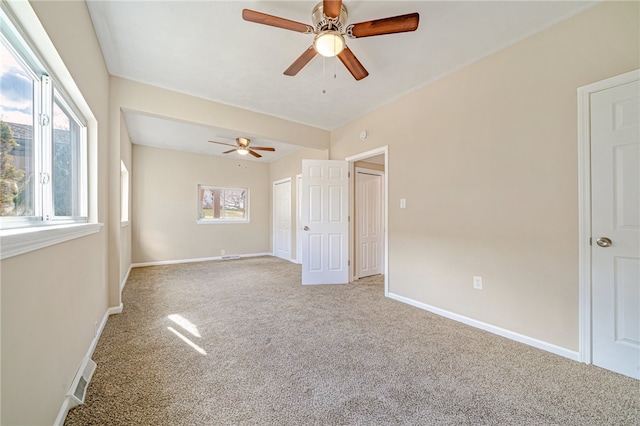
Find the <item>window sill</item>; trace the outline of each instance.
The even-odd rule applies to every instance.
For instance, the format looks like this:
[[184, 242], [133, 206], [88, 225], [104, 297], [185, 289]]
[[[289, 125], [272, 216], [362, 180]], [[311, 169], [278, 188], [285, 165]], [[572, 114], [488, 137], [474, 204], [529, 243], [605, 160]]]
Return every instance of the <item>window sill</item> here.
[[14, 229], [0, 231], [0, 260], [19, 255], [74, 239], [90, 235], [99, 232], [103, 224], [99, 223], [84, 223], [78, 224], [49, 226]]
[[250, 220], [214, 220], [208, 219], [210, 220], [197, 220], [196, 224], [200, 225], [205, 224], [205, 225], [210, 224], [246, 224], [250, 223]]

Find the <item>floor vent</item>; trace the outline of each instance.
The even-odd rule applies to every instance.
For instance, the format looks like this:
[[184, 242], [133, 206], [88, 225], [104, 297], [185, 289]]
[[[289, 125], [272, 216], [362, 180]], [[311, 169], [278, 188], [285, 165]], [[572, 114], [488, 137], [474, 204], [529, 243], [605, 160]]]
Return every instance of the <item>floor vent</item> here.
[[87, 387], [96, 368], [96, 363], [89, 358], [86, 358], [74, 379], [68, 395], [70, 402], [69, 409], [84, 403]]
[[240, 256], [238, 255], [230, 255], [228, 256], [222, 256], [221, 259], [224, 260], [240, 259]]

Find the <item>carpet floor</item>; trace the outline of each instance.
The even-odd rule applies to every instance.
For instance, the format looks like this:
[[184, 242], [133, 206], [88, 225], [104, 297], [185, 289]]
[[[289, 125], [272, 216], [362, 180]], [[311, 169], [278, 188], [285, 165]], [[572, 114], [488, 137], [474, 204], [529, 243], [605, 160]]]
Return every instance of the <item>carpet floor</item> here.
[[301, 286], [299, 266], [276, 258], [262, 257], [236, 260], [133, 268], [123, 293], [124, 311], [108, 320], [93, 357], [98, 366], [88, 389], [85, 404], [69, 411], [65, 425], [377, 425], [388, 424], [437, 425], [640, 425], [640, 382], [596, 367], [575, 362], [456, 322], [384, 297], [382, 277], [378, 276], [339, 286]]

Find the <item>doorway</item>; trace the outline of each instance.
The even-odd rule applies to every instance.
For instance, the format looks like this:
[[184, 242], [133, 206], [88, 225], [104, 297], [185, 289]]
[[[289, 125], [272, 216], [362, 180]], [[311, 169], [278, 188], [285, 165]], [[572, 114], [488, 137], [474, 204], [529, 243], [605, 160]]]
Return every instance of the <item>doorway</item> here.
[[355, 211], [354, 218], [355, 240], [354, 255], [356, 279], [385, 273], [382, 266], [383, 252], [383, 228], [382, 224], [383, 210], [383, 190], [384, 172], [379, 167], [375, 169], [360, 167], [364, 164], [368, 167], [382, 165], [368, 162], [355, 162]]
[[273, 221], [274, 225], [273, 240], [273, 254], [277, 257], [287, 260], [291, 260], [291, 178], [285, 179], [273, 182]]
[[580, 339], [580, 359], [640, 380], [640, 163], [640, 70], [631, 72], [583, 87], [578, 89], [579, 109], [579, 207]]
[[350, 280], [352, 281], [358, 278], [358, 259], [362, 256], [361, 249], [357, 246], [356, 241], [357, 213], [356, 214], [357, 195], [357, 191], [355, 187], [356, 164], [361, 165], [366, 162], [370, 169], [374, 163], [373, 169], [384, 173], [382, 174], [381, 217], [381, 233], [380, 237], [381, 245], [381, 252], [380, 273], [384, 274], [384, 294], [388, 297], [389, 287], [388, 246], [388, 174], [388, 145], [345, 158], [349, 165], [350, 176], [354, 177], [350, 186], [349, 209], [350, 217], [355, 219], [349, 222], [350, 272]]

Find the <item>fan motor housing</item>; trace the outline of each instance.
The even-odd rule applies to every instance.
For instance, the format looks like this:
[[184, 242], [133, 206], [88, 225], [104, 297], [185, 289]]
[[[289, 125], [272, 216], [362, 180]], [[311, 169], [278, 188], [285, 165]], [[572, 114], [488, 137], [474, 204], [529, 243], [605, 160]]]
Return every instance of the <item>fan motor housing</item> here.
[[345, 5], [342, 4], [339, 16], [333, 19], [325, 15], [323, 9], [323, 3], [321, 2], [314, 7], [312, 14], [312, 20], [314, 28], [317, 33], [324, 31], [331, 30], [343, 33], [345, 32], [345, 26], [348, 16], [348, 11]]

